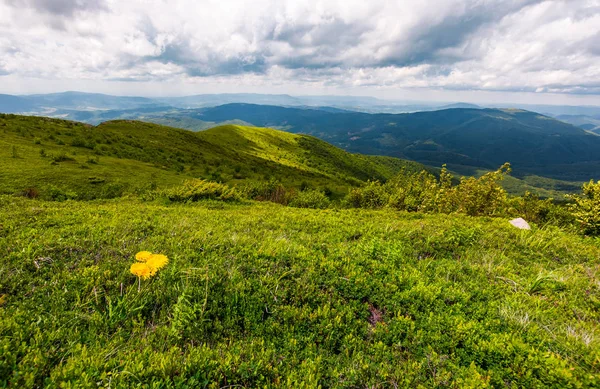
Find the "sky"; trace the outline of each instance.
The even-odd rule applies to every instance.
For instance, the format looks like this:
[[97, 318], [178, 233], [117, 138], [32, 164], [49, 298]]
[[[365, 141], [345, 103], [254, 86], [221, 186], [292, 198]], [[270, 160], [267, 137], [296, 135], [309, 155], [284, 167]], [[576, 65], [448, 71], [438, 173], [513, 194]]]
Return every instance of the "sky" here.
[[0, 0], [0, 93], [19, 94], [44, 93], [73, 90], [121, 95], [172, 96], [206, 93], [252, 92], [303, 95], [359, 95], [401, 100], [420, 100], [600, 105], [600, 0], [416, 0], [97, 0]]

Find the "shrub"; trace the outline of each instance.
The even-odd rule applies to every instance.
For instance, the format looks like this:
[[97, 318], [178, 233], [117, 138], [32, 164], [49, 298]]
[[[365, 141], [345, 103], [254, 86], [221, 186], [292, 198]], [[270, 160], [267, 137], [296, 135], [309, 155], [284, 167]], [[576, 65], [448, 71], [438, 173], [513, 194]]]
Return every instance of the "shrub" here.
[[74, 158], [67, 156], [64, 152], [58, 155], [53, 155], [51, 156], [52, 162], [56, 162], [57, 163], [59, 162], [74, 161]]
[[87, 141], [81, 138], [77, 137], [73, 139], [72, 139], [70, 143], [71, 146], [84, 148], [93, 149], [96, 145], [94, 141]]
[[510, 164], [506, 163], [496, 171], [487, 173], [478, 178], [470, 177], [462, 177], [459, 185], [453, 188], [448, 195], [456, 197], [451, 202], [457, 205], [457, 211], [471, 216], [489, 216], [502, 214], [505, 211], [507, 203], [507, 196], [506, 192], [500, 184], [506, 174], [510, 173], [511, 169]]
[[289, 205], [293, 207], [302, 208], [323, 209], [327, 208], [330, 204], [330, 200], [324, 192], [319, 190], [307, 190], [299, 192], [290, 202]]
[[567, 207], [563, 205], [555, 203], [553, 199], [540, 199], [537, 195], [527, 192], [522, 196], [513, 197], [508, 200], [508, 207], [507, 214], [512, 217], [521, 217], [528, 221], [541, 225], [550, 224], [563, 227], [571, 226], [574, 222], [574, 218]]
[[389, 203], [390, 195], [387, 188], [378, 181], [368, 181], [363, 187], [352, 189], [346, 199], [350, 206], [357, 208], [381, 208]]
[[495, 172], [490, 172], [479, 178], [461, 178], [459, 185], [452, 186], [452, 176], [444, 166], [441, 171], [439, 179], [424, 170], [418, 173], [403, 171], [395, 177], [384, 184], [373, 180], [360, 188], [353, 189], [345, 199], [350, 206], [364, 208], [380, 208], [386, 206], [405, 211], [420, 212], [462, 213], [473, 216], [486, 216], [503, 214], [507, 206], [507, 194], [499, 183], [510, 170], [510, 166], [507, 162]]
[[439, 188], [436, 178], [431, 174], [425, 171], [417, 173], [409, 173], [403, 172], [385, 184], [390, 187], [391, 195], [389, 199], [389, 205], [399, 210], [431, 212], [436, 210], [436, 199]]
[[165, 191], [164, 193], [169, 200], [178, 202], [195, 201], [206, 199], [210, 199], [226, 201], [235, 201], [240, 200], [240, 196], [237, 190], [226, 185], [218, 183], [197, 179], [185, 181], [183, 185]]
[[594, 236], [600, 236], [600, 181], [596, 182], [592, 180], [589, 182], [584, 184], [582, 188], [583, 195], [574, 195], [568, 196], [575, 202], [570, 207], [574, 217], [581, 228], [584, 234]]
[[61, 189], [52, 185], [48, 187], [47, 192], [47, 197], [52, 200], [55, 201], [61, 201], [72, 200], [77, 198], [77, 194], [71, 191]]
[[40, 193], [38, 189], [34, 187], [30, 187], [28, 188], [26, 188], [22, 193], [21, 192], [22, 196], [32, 199], [35, 199], [39, 197]]
[[253, 200], [273, 202], [286, 205], [294, 198], [296, 194], [294, 190], [287, 189], [278, 181], [274, 179], [270, 179], [266, 181], [257, 182], [246, 185], [242, 190], [243, 197]]
[[107, 184], [103, 187], [99, 197], [102, 198], [110, 199], [115, 198], [122, 197], [125, 191], [126, 187], [127, 186], [121, 183], [113, 182], [114, 183], [109, 183]]

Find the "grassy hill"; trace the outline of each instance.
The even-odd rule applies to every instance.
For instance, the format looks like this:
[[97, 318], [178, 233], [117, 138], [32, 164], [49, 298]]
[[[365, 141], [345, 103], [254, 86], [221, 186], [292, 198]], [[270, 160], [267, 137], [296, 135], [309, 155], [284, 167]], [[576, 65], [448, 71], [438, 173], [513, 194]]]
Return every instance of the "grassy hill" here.
[[[600, 267], [600, 242], [551, 228], [519, 231], [502, 219], [360, 210], [301, 210], [267, 203], [239, 205], [208, 203], [165, 206], [128, 199], [87, 202], [45, 202], [0, 195], [0, 387], [263, 387], [328, 388], [449, 387], [472, 388], [498, 387], [591, 388], [600, 385]], [[165, 253], [171, 262], [152, 279], [139, 281], [128, 271], [136, 252], [143, 250]]]
[[2, 166], [0, 173], [0, 193], [16, 193], [32, 187], [44, 192], [58, 193], [62, 196], [83, 198], [112, 197], [127, 192], [135, 192], [151, 186], [167, 187], [178, 184], [187, 178], [197, 177], [237, 184], [250, 181], [276, 179], [289, 186], [299, 186], [304, 182], [314, 187], [327, 187], [340, 194], [349, 187], [370, 179], [387, 179], [403, 168], [421, 170], [422, 165], [393, 158], [356, 155], [348, 153], [309, 136], [297, 135], [274, 130], [231, 125], [218, 127], [199, 133], [147, 123], [131, 121], [118, 121], [106, 122], [96, 127], [86, 124], [55, 119], [9, 115], [0, 115], [0, 159]]

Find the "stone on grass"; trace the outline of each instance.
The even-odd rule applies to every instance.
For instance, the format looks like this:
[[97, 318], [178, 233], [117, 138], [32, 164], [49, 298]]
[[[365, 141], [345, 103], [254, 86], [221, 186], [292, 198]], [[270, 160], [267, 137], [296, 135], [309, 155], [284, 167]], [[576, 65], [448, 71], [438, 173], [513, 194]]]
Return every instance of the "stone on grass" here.
[[510, 224], [517, 228], [525, 230], [531, 230], [531, 228], [529, 224], [522, 218], [518, 218], [510, 221]]

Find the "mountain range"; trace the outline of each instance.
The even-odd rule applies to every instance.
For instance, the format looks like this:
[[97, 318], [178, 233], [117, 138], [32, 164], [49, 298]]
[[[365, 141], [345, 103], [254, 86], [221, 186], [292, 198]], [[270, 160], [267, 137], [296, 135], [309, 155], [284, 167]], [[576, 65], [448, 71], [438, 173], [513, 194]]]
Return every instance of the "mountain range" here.
[[584, 180], [600, 176], [600, 137], [574, 126], [534, 112], [504, 109], [477, 109], [461, 108], [406, 114], [370, 114], [355, 112], [329, 112], [324, 110], [291, 108], [242, 104], [231, 104], [205, 109], [185, 111], [182, 116], [206, 122], [218, 122], [237, 119], [257, 126], [277, 128], [296, 133], [310, 134], [351, 152], [384, 155], [413, 160], [432, 166], [440, 166], [445, 163], [458, 171], [469, 173], [476, 169], [493, 169], [505, 162], [511, 162], [518, 177], [531, 174], [566, 180]]
[[[224, 94], [161, 98], [130, 97], [74, 92], [22, 96], [0, 95], [0, 112], [20, 112], [76, 120], [96, 125], [113, 119], [132, 119], [197, 131], [223, 125], [271, 127], [294, 133], [312, 135], [350, 152], [374, 155], [382, 155], [412, 160], [435, 167], [445, 164], [461, 174], [470, 175], [495, 168], [507, 161], [513, 164], [515, 174], [521, 178], [533, 175], [568, 181], [580, 181], [600, 178], [600, 107], [554, 107], [557, 118], [525, 110], [488, 108], [466, 103], [401, 105], [370, 97], [304, 96], [245, 94]], [[393, 110], [409, 110], [411, 113], [367, 113], [359, 110]], [[541, 111], [553, 106], [532, 106]]]
[[158, 111], [168, 107], [172, 109], [190, 109], [211, 107], [233, 103], [241, 103], [263, 105], [272, 105], [288, 107], [304, 107], [346, 110], [369, 113], [405, 113], [440, 110], [454, 108], [517, 108], [541, 113], [555, 118], [562, 115], [581, 115], [594, 118], [600, 116], [600, 106], [541, 105], [512, 103], [508, 104], [497, 103], [495, 104], [455, 102], [388, 100], [367, 96], [293, 96], [285, 94], [232, 93], [214, 94], [203, 94], [175, 97], [152, 97], [118, 96], [96, 93], [72, 92], [26, 95], [17, 96], [0, 94], [0, 112], [9, 113], [35, 113], [61, 115], [71, 119], [70, 113], [81, 111], [92, 113], [99, 111], [114, 110], [154, 109]]

